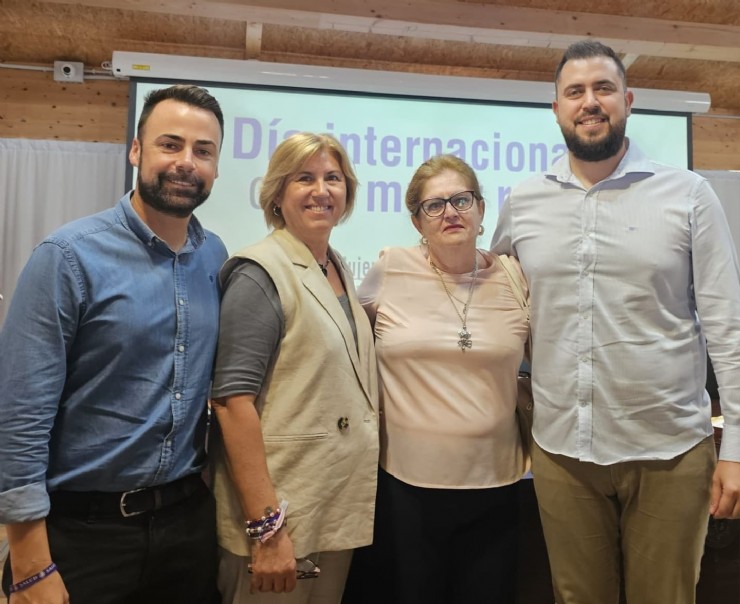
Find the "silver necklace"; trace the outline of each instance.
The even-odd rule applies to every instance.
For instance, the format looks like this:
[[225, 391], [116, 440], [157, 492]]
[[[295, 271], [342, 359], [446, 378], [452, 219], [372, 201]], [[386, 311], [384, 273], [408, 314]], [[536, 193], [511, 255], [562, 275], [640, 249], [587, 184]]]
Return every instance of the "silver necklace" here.
[[468, 349], [472, 348], [472, 335], [467, 328], [467, 319], [475, 283], [477, 279], [478, 269], [478, 260], [476, 251], [472, 276], [468, 290], [467, 300], [463, 305], [462, 314], [453, 300], [461, 301], [453, 295], [443, 277], [442, 272], [433, 262], [430, 256], [429, 261], [430, 266], [438, 276], [449, 299], [453, 307], [461, 322], [461, 328], [458, 333], [459, 339], [457, 344], [463, 353]]

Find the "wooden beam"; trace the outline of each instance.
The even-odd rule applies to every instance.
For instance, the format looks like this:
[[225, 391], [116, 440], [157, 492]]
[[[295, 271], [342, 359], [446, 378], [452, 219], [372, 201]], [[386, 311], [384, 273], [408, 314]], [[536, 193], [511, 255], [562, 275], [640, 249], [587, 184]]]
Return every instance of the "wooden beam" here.
[[625, 70], [629, 70], [632, 64], [639, 58], [639, 54], [632, 53], [628, 53], [621, 56], [622, 63], [625, 69]]
[[299, 0], [46, 0], [47, 3], [73, 4], [118, 9], [177, 14], [320, 29], [330, 29], [431, 39], [464, 41], [502, 45], [563, 49], [573, 42], [586, 37], [594, 37], [613, 47], [617, 52], [671, 58], [740, 62], [740, 30], [739, 26], [517, 7], [442, 0], [334, 0], [330, 3], [310, 2]]
[[252, 22], [248, 22], [246, 25], [245, 42], [245, 59], [257, 59], [261, 56], [262, 36], [262, 23]]

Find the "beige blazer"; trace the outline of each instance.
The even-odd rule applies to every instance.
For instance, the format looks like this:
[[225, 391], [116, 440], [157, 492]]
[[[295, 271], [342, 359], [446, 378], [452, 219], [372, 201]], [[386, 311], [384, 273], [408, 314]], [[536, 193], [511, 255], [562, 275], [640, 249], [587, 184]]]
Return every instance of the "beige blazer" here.
[[[357, 299], [352, 276], [341, 258], [330, 249], [331, 258], [338, 267], [348, 295], [357, 330], [357, 344], [348, 320], [333, 290], [307, 247], [284, 229], [275, 231], [262, 241], [239, 252], [224, 265], [220, 277], [223, 284], [241, 257], [252, 259], [268, 272], [277, 288], [285, 319], [285, 329], [279, 350], [256, 401], [260, 416], [270, 475], [279, 497], [289, 501], [287, 529], [294, 544], [296, 556], [301, 557], [311, 552], [345, 550], [369, 544], [372, 540], [378, 454], [378, 398], [376, 364], [371, 327]], [[216, 430], [211, 447], [220, 546], [238, 555], [249, 555], [249, 545], [244, 530], [244, 518], [227, 469], [221, 438]], [[244, 309], [244, 319], [249, 319], [249, 309]]]

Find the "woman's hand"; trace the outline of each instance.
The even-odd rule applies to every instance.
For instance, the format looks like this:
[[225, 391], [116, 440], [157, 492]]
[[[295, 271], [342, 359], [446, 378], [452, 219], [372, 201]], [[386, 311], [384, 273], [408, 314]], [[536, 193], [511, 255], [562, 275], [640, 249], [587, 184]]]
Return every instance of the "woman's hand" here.
[[294, 591], [297, 582], [295, 554], [292, 542], [285, 530], [280, 530], [274, 536], [264, 543], [253, 541], [251, 552], [252, 557], [251, 570], [252, 575], [251, 582], [251, 592], [271, 592], [278, 593]]

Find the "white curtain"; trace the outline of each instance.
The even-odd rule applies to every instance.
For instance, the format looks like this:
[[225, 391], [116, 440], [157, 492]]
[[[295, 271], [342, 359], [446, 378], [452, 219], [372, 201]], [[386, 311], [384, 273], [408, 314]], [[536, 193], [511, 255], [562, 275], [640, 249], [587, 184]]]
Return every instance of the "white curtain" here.
[[49, 233], [66, 222], [111, 207], [123, 195], [126, 161], [126, 146], [121, 144], [13, 139], [0, 139], [0, 293], [4, 299], [0, 304], [0, 328], [4, 321], [17, 279], [33, 248]]

